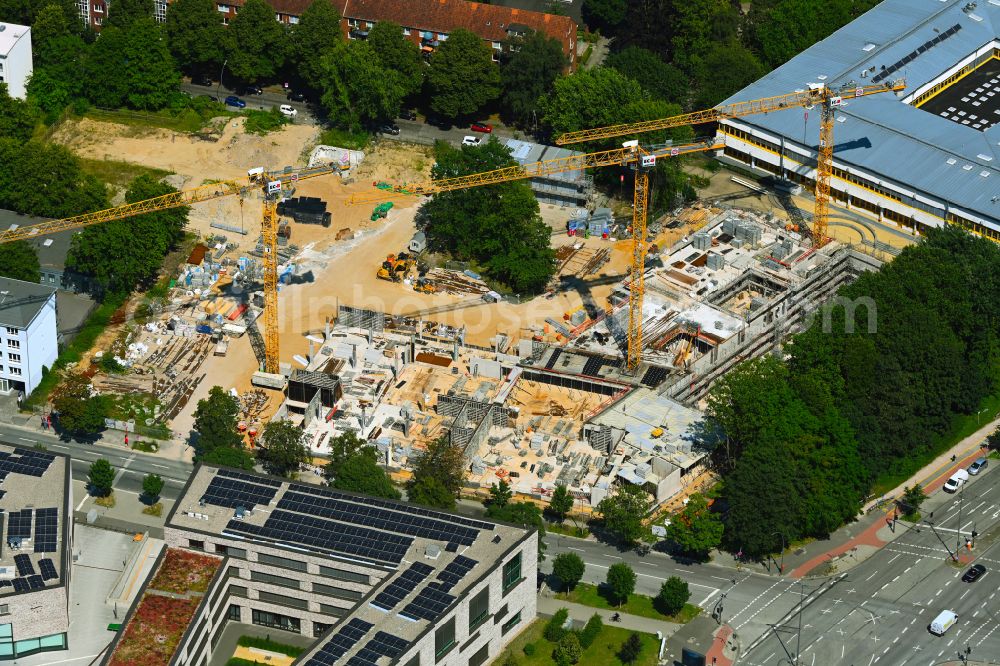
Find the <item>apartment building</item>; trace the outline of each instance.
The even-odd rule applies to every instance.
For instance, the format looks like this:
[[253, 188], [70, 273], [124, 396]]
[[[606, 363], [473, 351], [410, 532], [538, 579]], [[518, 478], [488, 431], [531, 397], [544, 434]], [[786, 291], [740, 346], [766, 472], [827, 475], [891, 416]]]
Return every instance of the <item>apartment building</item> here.
[[0, 276], [0, 393], [18, 392], [23, 397], [29, 395], [41, 380], [43, 368], [51, 368], [58, 355], [55, 288]]
[[[213, 652], [228, 622], [263, 626], [277, 633], [288, 632], [318, 639], [297, 661], [310, 666], [374, 654], [391, 657], [395, 663], [453, 666], [479, 665], [501, 653], [502, 647], [535, 617], [538, 532], [474, 519], [402, 503], [351, 494], [319, 486], [207, 465], [199, 465], [165, 523], [165, 540], [169, 548], [196, 551], [222, 560], [173, 655], [171, 664], [201, 666], [215, 659]], [[118, 646], [108, 649], [108, 664]], [[345, 635], [353, 638], [346, 648]]]
[[25, 99], [27, 83], [33, 71], [31, 39], [31, 32], [28, 26], [0, 22], [0, 82], [7, 84], [8, 94], [14, 98]]

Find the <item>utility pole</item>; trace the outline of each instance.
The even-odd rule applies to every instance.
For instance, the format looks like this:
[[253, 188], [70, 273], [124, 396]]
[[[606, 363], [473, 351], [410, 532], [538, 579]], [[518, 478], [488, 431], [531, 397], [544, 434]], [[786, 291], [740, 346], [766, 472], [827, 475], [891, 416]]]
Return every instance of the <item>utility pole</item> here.
[[800, 579], [800, 598], [798, 616], [798, 625], [796, 646], [795, 659], [795, 666], [798, 666], [800, 655], [800, 648], [802, 624], [802, 613], [804, 601], [804, 580]]
[[961, 531], [962, 527], [962, 515], [964, 504], [964, 491], [965, 487], [964, 481], [959, 494], [960, 495], [958, 521], [956, 544], [956, 555], [962, 546], [961, 541], [962, 535]]

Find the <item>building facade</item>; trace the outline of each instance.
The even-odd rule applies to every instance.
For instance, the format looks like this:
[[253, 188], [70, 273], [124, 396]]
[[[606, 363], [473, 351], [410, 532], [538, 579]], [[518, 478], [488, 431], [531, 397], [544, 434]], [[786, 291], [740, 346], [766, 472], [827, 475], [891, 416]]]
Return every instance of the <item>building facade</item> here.
[[[419, 654], [419, 663], [452, 666], [479, 665], [499, 654], [503, 646], [534, 618], [538, 532], [470, 519], [400, 503], [359, 496], [255, 474], [202, 465], [197, 468], [167, 520], [164, 537], [168, 547], [202, 552], [225, 558], [174, 655], [174, 664], [200, 666], [214, 659], [213, 652], [228, 622], [237, 622], [318, 639], [297, 663], [327, 664], [328, 643], [347, 627], [368, 627], [357, 644], [359, 650], [389, 634], [397, 639], [398, 658], [408, 665]], [[429, 586], [445, 595], [433, 597], [440, 604], [432, 620], [423, 607]]]
[[0, 22], [0, 82], [7, 84], [8, 93], [12, 98], [25, 99], [27, 83], [33, 71], [31, 32], [29, 27], [20, 25]]
[[58, 355], [55, 288], [8, 278], [0, 277], [0, 393], [18, 392], [23, 396], [30, 394], [41, 380], [44, 368], [51, 368]]

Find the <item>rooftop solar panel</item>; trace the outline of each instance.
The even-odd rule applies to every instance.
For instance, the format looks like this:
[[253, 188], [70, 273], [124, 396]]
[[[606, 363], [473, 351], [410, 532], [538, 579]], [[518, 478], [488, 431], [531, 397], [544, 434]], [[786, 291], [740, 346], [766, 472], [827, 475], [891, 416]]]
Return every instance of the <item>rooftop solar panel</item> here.
[[386, 611], [390, 611], [424, 580], [433, 571], [433, 567], [420, 562], [415, 562], [408, 569], [398, 576], [381, 592], [375, 598], [371, 603], [375, 606]]
[[30, 575], [27, 579], [30, 589], [35, 590], [44, 588], [45, 585], [42, 576], [35, 574], [37, 575]]
[[58, 575], [53, 560], [47, 558], [39, 560], [38, 562], [41, 575], [44, 580], [51, 580], [58, 579]]

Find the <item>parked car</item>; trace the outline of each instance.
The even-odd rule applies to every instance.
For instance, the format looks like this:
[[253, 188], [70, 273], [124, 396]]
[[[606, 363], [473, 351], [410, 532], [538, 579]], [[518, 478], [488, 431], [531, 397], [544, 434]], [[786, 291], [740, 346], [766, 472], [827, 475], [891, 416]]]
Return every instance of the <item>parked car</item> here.
[[472, 123], [470, 126], [470, 130], [472, 131], [484, 133], [492, 133], [492, 127], [490, 124], [482, 123]]
[[294, 118], [297, 114], [297, 110], [289, 105], [280, 105], [279, 110], [281, 114], [289, 118]]
[[225, 98], [225, 105], [241, 109], [246, 107], [246, 102], [240, 98], [234, 95], [230, 95]]
[[202, 75], [195, 75], [191, 77], [191, 83], [194, 85], [204, 86], [207, 87], [211, 87], [215, 85], [213, 81], [208, 76]]
[[400, 112], [399, 117], [401, 119], [413, 121], [417, 120], [417, 115], [413, 110], [405, 109]]
[[964, 483], [968, 481], [969, 473], [965, 470], [959, 469], [945, 482], [943, 488], [946, 492], [955, 493]]
[[968, 469], [968, 473], [971, 475], [977, 475], [984, 469], [988, 468], [988, 460], [984, 457], [980, 457], [971, 464]]
[[963, 575], [962, 580], [963, 582], [972, 583], [979, 579], [986, 571], [986, 567], [981, 564], [975, 564]]
[[301, 102], [306, 102], [306, 96], [301, 92], [290, 91], [287, 95], [287, 99], [290, 101]]
[[396, 135], [400, 135], [400, 128], [394, 124], [388, 123], [380, 126], [378, 131], [384, 134]]
[[462, 141], [462, 145], [476, 146], [480, 144], [480, 138], [473, 136], [464, 136]]
[[254, 85], [249, 85], [243, 89], [243, 94], [250, 95], [259, 95], [263, 94], [263, 90], [260, 86]]

